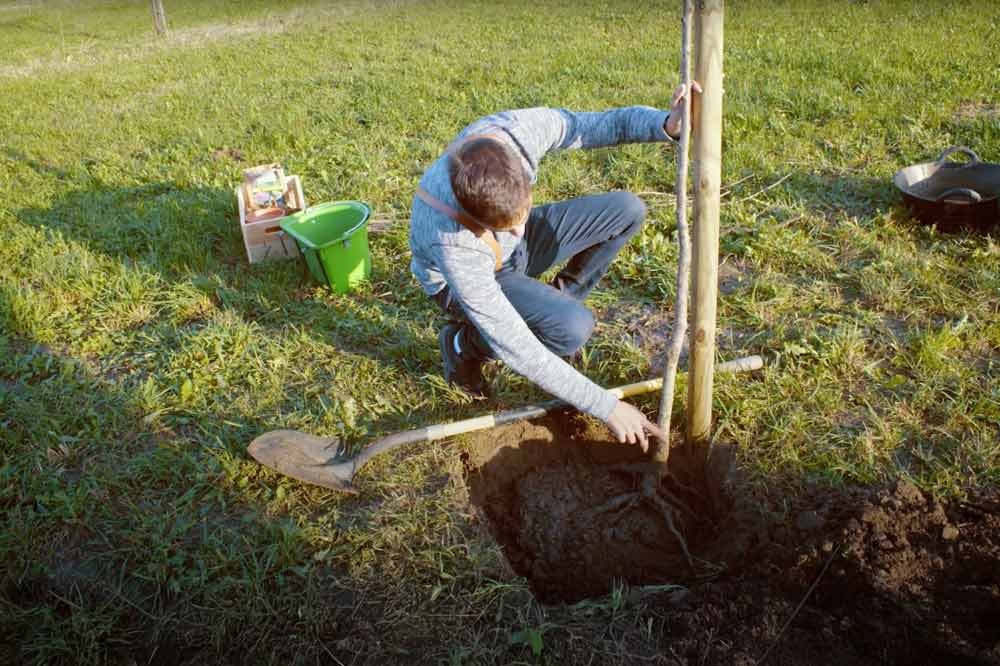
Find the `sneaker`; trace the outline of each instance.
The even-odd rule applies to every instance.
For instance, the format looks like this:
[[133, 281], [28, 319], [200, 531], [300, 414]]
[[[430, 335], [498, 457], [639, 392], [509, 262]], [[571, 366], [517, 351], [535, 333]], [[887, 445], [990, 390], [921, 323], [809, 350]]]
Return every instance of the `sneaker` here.
[[450, 323], [444, 326], [439, 333], [439, 345], [444, 366], [444, 377], [449, 383], [457, 386], [472, 395], [483, 397], [487, 395], [487, 386], [482, 374], [482, 363], [477, 360], [463, 360], [455, 350], [454, 345], [455, 335], [462, 329], [458, 324]]

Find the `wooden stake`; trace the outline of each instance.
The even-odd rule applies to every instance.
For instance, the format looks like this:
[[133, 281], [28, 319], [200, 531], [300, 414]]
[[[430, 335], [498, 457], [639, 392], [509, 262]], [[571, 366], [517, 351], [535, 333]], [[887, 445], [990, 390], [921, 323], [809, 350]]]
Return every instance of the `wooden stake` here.
[[703, 92], [695, 101], [693, 109], [693, 178], [694, 182], [693, 277], [692, 321], [690, 343], [687, 439], [689, 443], [707, 443], [711, 435], [711, 415], [715, 345], [721, 168], [723, 89], [723, 30], [724, 0], [698, 0], [694, 17], [694, 77], [701, 85]]
[[164, 8], [161, 0], [151, 0], [151, 5], [153, 16], [155, 30], [158, 36], [164, 36], [167, 31], [167, 22]]

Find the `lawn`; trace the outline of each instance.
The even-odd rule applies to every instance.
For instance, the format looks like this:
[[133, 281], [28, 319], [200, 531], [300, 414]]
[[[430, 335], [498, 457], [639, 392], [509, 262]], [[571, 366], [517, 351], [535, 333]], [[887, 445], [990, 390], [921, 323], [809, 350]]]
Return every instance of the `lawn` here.
[[[467, 122], [496, 110], [543, 105], [590, 111], [631, 104], [665, 105], [677, 78], [681, 4], [625, 1], [480, 2], [354, 1], [336, 3], [164, 0], [172, 33], [156, 40], [147, 2], [0, 2], [0, 446], [0, 659], [7, 663], [569, 663], [588, 653], [594, 663], [633, 663], [623, 645], [644, 656], [666, 652], [669, 640], [653, 607], [624, 588], [580, 605], [541, 606], [509, 565], [467, 496], [462, 439], [406, 448], [366, 467], [354, 498], [280, 478], [246, 456], [246, 443], [266, 429], [297, 428], [363, 445], [378, 435], [536, 401], [543, 394], [506, 370], [492, 371], [497, 397], [484, 405], [444, 385], [435, 341], [442, 317], [408, 273], [407, 212], [419, 174]], [[807, 486], [871, 485], [903, 478], [940, 497], [958, 497], [1000, 481], [1000, 245], [995, 238], [944, 235], [909, 222], [890, 180], [897, 168], [934, 159], [946, 146], [965, 145], [1000, 163], [1000, 12], [993, 2], [834, 2], [745, 0], [727, 8], [719, 359], [762, 354], [763, 372], [716, 378], [715, 437], [734, 444], [748, 484], [794, 494]], [[620, 189], [644, 193], [650, 221], [590, 300], [601, 321], [579, 367], [607, 387], [654, 375], [674, 296], [673, 153], [657, 145], [551, 155], [542, 166], [536, 202]], [[356, 293], [340, 297], [313, 283], [294, 261], [247, 266], [231, 190], [247, 166], [275, 161], [302, 178], [309, 200], [361, 199], [388, 227], [372, 237], [373, 281]], [[683, 425], [683, 380], [673, 412]], [[652, 415], [656, 395], [637, 402]]]

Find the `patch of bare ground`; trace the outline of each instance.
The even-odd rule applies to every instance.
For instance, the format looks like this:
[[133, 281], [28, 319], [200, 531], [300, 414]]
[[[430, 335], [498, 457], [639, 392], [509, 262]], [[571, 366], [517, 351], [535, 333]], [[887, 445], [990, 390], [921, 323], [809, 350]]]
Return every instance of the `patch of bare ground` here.
[[[623, 301], [608, 306], [594, 313], [603, 326], [611, 326], [616, 333], [629, 336], [644, 357], [650, 359], [649, 375], [656, 376], [662, 374], [667, 350], [672, 332], [674, 313], [672, 309], [662, 309], [659, 305]], [[726, 263], [720, 266], [720, 289], [723, 295], [731, 293], [744, 283], [748, 270], [743, 265]], [[722, 327], [716, 331], [716, 343], [724, 356], [728, 351], [742, 348], [743, 342], [753, 333], [729, 327]], [[680, 356], [682, 365], [688, 354], [688, 342], [685, 337]]]
[[97, 42], [91, 42], [79, 47], [60, 50], [57, 54], [34, 59], [23, 63], [0, 66], [0, 78], [23, 78], [41, 73], [74, 72], [98, 66], [132, 62], [136, 59], [158, 51], [186, 48], [198, 48], [209, 44], [243, 38], [259, 38], [297, 29], [320, 22], [345, 18], [362, 13], [405, 6], [414, 2], [405, 0], [358, 0], [341, 3], [297, 8], [285, 13], [271, 14], [267, 17], [227, 23], [213, 23], [172, 29], [162, 38], [155, 38], [150, 30], [149, 38], [109, 47]]
[[981, 119], [993, 120], [1000, 119], [1000, 104], [983, 101], [965, 101], [960, 103], [955, 113], [956, 118], [965, 122]]
[[718, 268], [719, 290], [724, 296], [733, 293], [747, 282], [751, 270], [748, 262], [739, 258], [727, 257], [720, 264]]
[[[596, 315], [600, 322], [607, 322], [632, 339], [645, 358], [651, 359], [650, 373], [658, 374], [662, 371], [666, 350], [669, 344], [673, 323], [673, 310], [664, 310], [655, 305], [621, 302], [612, 305]], [[680, 358], [685, 358], [687, 354], [687, 341], [685, 341]]]

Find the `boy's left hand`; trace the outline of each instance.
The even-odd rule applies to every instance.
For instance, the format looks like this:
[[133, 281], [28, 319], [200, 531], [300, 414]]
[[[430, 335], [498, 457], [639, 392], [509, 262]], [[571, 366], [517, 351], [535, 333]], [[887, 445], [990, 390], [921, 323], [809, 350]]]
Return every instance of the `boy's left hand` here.
[[[668, 117], [664, 125], [664, 131], [670, 136], [675, 139], [679, 137], [681, 130], [681, 123], [684, 113], [684, 100], [688, 91], [684, 84], [680, 84], [675, 90], [672, 96], [671, 107]], [[697, 81], [691, 80], [691, 89], [698, 94], [702, 93], [702, 89], [700, 85]]]

